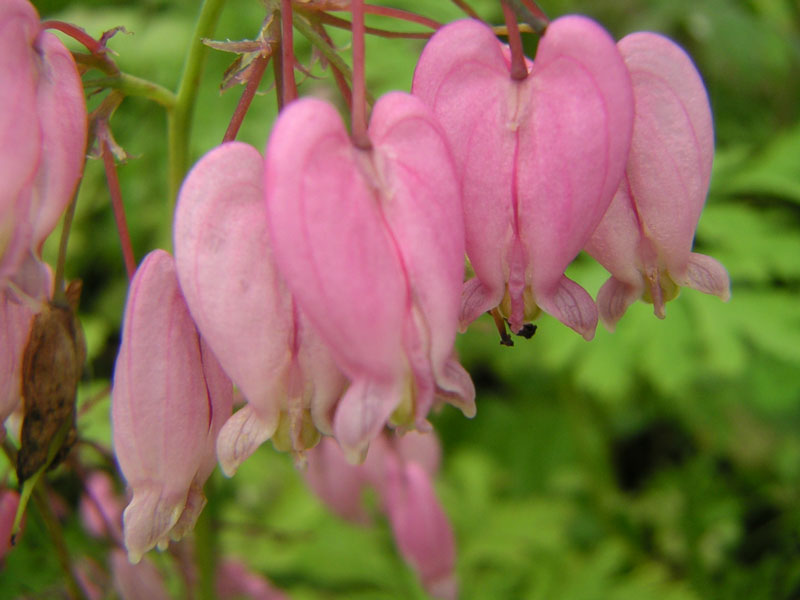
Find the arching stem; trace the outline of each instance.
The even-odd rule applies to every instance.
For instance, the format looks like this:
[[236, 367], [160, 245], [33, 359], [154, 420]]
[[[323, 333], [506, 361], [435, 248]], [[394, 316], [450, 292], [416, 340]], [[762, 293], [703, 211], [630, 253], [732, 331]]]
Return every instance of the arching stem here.
[[521, 81], [525, 79], [528, 73], [523, 50], [521, 37], [516, 16], [513, 10], [507, 0], [501, 0], [505, 20], [508, 33], [509, 44], [511, 51], [511, 75], [512, 79]]
[[282, 67], [283, 105], [286, 105], [297, 97], [297, 92], [296, 83], [294, 77], [294, 63], [295, 61], [293, 47], [293, 32], [291, 0], [281, 0], [281, 33]]
[[352, 89], [352, 109], [351, 116], [352, 140], [356, 147], [366, 150], [372, 148], [367, 132], [366, 97], [365, 72], [365, 40], [363, 0], [353, 0], [351, 5], [352, 19], [353, 76]]
[[242, 94], [223, 138], [223, 143], [235, 140], [241, 125], [255, 95], [266, 67], [269, 61], [269, 57], [262, 55], [255, 59], [244, 90]]
[[121, 245], [124, 262], [129, 282], [133, 277], [137, 267], [128, 229], [120, 185], [112, 151], [107, 139], [105, 137], [100, 140], [102, 158], [104, 165], [113, 213]]

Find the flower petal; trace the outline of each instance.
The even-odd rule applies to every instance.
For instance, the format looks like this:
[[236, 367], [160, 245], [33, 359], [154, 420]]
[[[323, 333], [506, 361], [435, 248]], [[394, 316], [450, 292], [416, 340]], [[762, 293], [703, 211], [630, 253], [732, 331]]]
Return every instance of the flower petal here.
[[344, 371], [350, 377], [370, 375], [380, 378], [397, 376], [403, 368], [400, 334], [408, 302], [406, 280], [397, 250], [383, 223], [375, 175], [371, 173], [369, 152], [354, 148], [335, 109], [321, 100], [305, 98], [292, 103], [283, 110], [274, 127], [266, 153], [265, 187], [269, 222], [276, 260], [296, 300], [332, 350]]

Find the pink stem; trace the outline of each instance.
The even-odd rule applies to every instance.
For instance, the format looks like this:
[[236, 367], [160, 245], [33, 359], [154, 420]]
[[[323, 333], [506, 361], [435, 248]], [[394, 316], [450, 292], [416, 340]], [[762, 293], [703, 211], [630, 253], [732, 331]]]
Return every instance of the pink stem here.
[[[432, 32], [401, 32], [391, 31], [370, 27], [365, 27], [365, 32], [369, 34], [389, 39], [391, 38], [414, 39], [428, 39], [432, 36]], [[348, 21], [323, 12], [314, 15], [323, 23], [339, 28], [348, 30], [352, 30], [352, 24]]]
[[545, 24], [549, 23], [548, 17], [535, 1], [531, 0], [521, 0], [522, 4], [535, 16], [542, 20]]
[[227, 129], [223, 138], [223, 143], [234, 140], [243, 121], [259, 85], [270, 57], [261, 55], [255, 60], [245, 88]]
[[281, 52], [276, 52], [273, 56], [272, 65], [273, 63], [273, 72], [275, 83], [276, 102], [278, 111], [282, 110], [284, 105], [283, 96], [283, 60]]
[[63, 32], [85, 46], [92, 54], [96, 54], [103, 50], [102, 44], [90, 36], [82, 29], [71, 24], [60, 21], [44, 21], [40, 23], [42, 29], [54, 29]]
[[121, 244], [124, 261], [129, 281], [131, 280], [136, 270], [136, 263], [128, 230], [123, 202], [116, 167], [109, 143], [106, 139], [101, 139], [101, 152], [106, 174], [107, 181], [112, 204], [112, 208]]
[[528, 73], [523, 50], [521, 37], [518, 26], [516, 16], [512, 9], [506, 0], [502, 0], [502, 7], [507, 28], [508, 34], [509, 44], [511, 51], [511, 77], [515, 80], [523, 80], [527, 77]]
[[365, 45], [364, 12], [363, 0], [353, 0], [351, 4], [352, 25], [353, 70], [352, 93], [353, 99], [351, 117], [352, 138], [355, 146], [365, 150], [371, 148], [371, 144], [367, 132], [365, 73]]
[[293, 38], [292, 15], [291, 0], [281, 0], [281, 30], [282, 62], [283, 104], [286, 105], [297, 98], [297, 92], [296, 83], [294, 77], [294, 65], [295, 61], [293, 49]]
[[365, 4], [364, 9], [365, 13], [391, 17], [399, 20], [403, 20], [419, 24], [435, 30], [439, 28], [443, 25], [436, 21], [417, 14], [412, 12], [387, 7]]
[[466, 14], [471, 18], [478, 20], [482, 20], [478, 14], [463, 0], [452, 0], [452, 2]]

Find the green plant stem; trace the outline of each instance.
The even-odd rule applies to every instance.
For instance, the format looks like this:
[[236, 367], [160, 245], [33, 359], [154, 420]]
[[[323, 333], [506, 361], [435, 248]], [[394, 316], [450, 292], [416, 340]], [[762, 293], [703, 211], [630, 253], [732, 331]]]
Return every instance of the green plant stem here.
[[155, 83], [126, 73], [120, 73], [119, 75], [89, 80], [85, 82], [86, 89], [94, 89], [111, 88], [119, 90], [127, 96], [133, 96], [142, 97], [153, 101], [168, 109], [173, 109], [177, 101], [177, 96], [171, 91], [166, 88]]
[[53, 295], [53, 301], [56, 303], [66, 303], [65, 288], [64, 282], [65, 278], [65, 272], [66, 254], [69, 236], [76, 208], [78, 193], [81, 179], [78, 183], [72, 199], [65, 213], [63, 220], [54, 280]]
[[202, 70], [208, 49], [202, 42], [203, 38], [212, 37], [221, 13], [225, 0], [204, 0], [200, 12], [192, 37], [188, 54], [185, 63], [174, 105], [168, 113], [168, 169], [170, 200], [170, 207], [174, 206], [182, 180], [189, 167], [189, 146], [192, 116], [202, 75]]
[[68, 548], [66, 544], [61, 526], [52, 510], [41, 486], [37, 486], [33, 492], [33, 500], [44, 522], [55, 548], [59, 563], [64, 573], [69, 597], [74, 600], [85, 600], [86, 597], [76, 578], [72, 567], [72, 563]]
[[213, 476], [206, 482], [205, 491], [208, 500], [195, 525], [194, 532], [194, 557], [198, 575], [196, 597], [200, 600], [216, 600], [216, 573], [218, 558], [217, 508], [216, 483]]

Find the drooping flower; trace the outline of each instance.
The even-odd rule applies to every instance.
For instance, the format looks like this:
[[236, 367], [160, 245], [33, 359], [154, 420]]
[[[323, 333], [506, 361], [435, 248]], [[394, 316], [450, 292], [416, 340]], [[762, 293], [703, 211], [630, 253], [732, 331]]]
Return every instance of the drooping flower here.
[[463, 270], [463, 230], [458, 188], [451, 158], [441, 130], [428, 109], [415, 97], [397, 92], [385, 95], [375, 104], [368, 130], [371, 149], [354, 146], [337, 111], [329, 104], [311, 97], [295, 101], [284, 109], [276, 122], [266, 152], [265, 190], [268, 218], [276, 261], [295, 299], [333, 352], [335, 359], [352, 383], [336, 408], [333, 425], [335, 436], [351, 460], [357, 461], [387, 422], [425, 429], [427, 414], [437, 398], [445, 398], [471, 416], [474, 412], [474, 389], [470, 377], [452, 356]]
[[458, 587], [454, 576], [455, 560], [455, 540], [451, 525], [435, 494], [430, 477], [419, 463], [388, 460], [387, 465], [387, 486], [384, 493], [387, 511], [397, 545], [402, 555], [418, 574], [424, 586], [434, 597], [449, 600], [456, 600]]
[[680, 286], [687, 286], [728, 300], [730, 281], [724, 267], [711, 257], [691, 252], [696, 227], [708, 192], [714, 149], [712, 114], [702, 78], [685, 52], [669, 39], [654, 33], [640, 32], [624, 37], [618, 45], [632, 78], [635, 101], [635, 118], [632, 144], [624, 177], [611, 205], [585, 249], [613, 275], [598, 292], [598, 303], [602, 320], [611, 330], [630, 304], [640, 298], [653, 303], [656, 316], [664, 318], [664, 303], [677, 296]]
[[454, 576], [455, 558], [455, 540], [449, 521], [434, 492], [433, 479], [438, 471], [440, 452], [438, 441], [433, 433], [420, 433], [411, 431], [400, 437], [385, 432], [374, 439], [363, 464], [355, 465], [348, 463], [341, 449], [334, 440], [327, 438], [309, 453], [307, 470], [304, 475], [311, 489], [338, 515], [353, 522], [364, 524], [369, 522], [369, 516], [364, 509], [363, 495], [366, 488], [372, 487], [379, 493], [382, 510], [389, 519], [396, 543], [402, 555], [418, 574], [424, 586], [433, 597], [445, 599], [456, 599], [458, 586]]
[[333, 411], [346, 383], [327, 349], [296, 305], [274, 265], [266, 218], [263, 188], [263, 158], [252, 146], [234, 142], [216, 148], [201, 159], [188, 176], [181, 190], [176, 211], [174, 234], [178, 277], [190, 311], [200, 331], [249, 403], [225, 422], [218, 441], [218, 457], [224, 472], [229, 475], [265, 440], [271, 438], [277, 447], [299, 453], [315, 444], [320, 432], [331, 435]]
[[[42, 30], [35, 8], [26, 0], [5, 0], [0, 7], [0, 136], [0, 179], [3, 183], [0, 193], [0, 283], [15, 276], [25, 263], [38, 261], [41, 245], [53, 229], [71, 199], [81, 174], [84, 159], [87, 133], [87, 117], [81, 80], [71, 54], [57, 37]], [[30, 265], [26, 269], [29, 273], [37, 270]]]
[[99, 538], [108, 537], [112, 539], [121, 539], [121, 530], [122, 516], [124, 505], [114, 489], [114, 482], [108, 474], [102, 471], [93, 471], [86, 479], [84, 485], [85, 492], [80, 501], [79, 510], [83, 527], [93, 536]]
[[566, 16], [551, 22], [539, 43], [536, 57], [524, 79], [511, 78], [509, 53], [487, 26], [469, 19], [444, 26], [428, 41], [416, 68], [412, 92], [430, 106], [442, 124], [452, 148], [463, 193], [467, 254], [477, 277], [463, 285], [462, 328], [486, 311], [498, 308], [516, 333], [542, 309], [591, 340], [597, 323], [597, 308], [589, 295], [579, 285], [564, 276], [564, 270], [583, 247], [608, 206], [622, 175], [631, 137], [633, 102], [629, 75], [612, 38], [595, 22], [579, 16]]
[[132, 562], [137, 562], [144, 553], [156, 545], [165, 545], [169, 539], [180, 539], [193, 525], [205, 502], [201, 489], [215, 463], [215, 446], [218, 430], [231, 413], [232, 385], [210, 348], [198, 334], [179, 287], [172, 256], [157, 249], [145, 258], [132, 281], [126, 306], [121, 344], [115, 367], [112, 395], [112, 420], [115, 454], [133, 497], [124, 514], [124, 540]]
[[145, 599], [150, 600], [167, 600], [171, 597], [168, 592], [162, 575], [153, 563], [146, 558], [136, 564], [131, 564], [126, 557], [124, 552], [118, 549], [112, 549], [110, 556], [110, 561], [113, 584], [115, 590], [123, 600]]
[[231, 559], [222, 560], [218, 567], [216, 582], [216, 595], [221, 600], [236, 600], [242, 598], [253, 600], [287, 600], [287, 596], [273, 585], [264, 577], [251, 571], [241, 562]]

